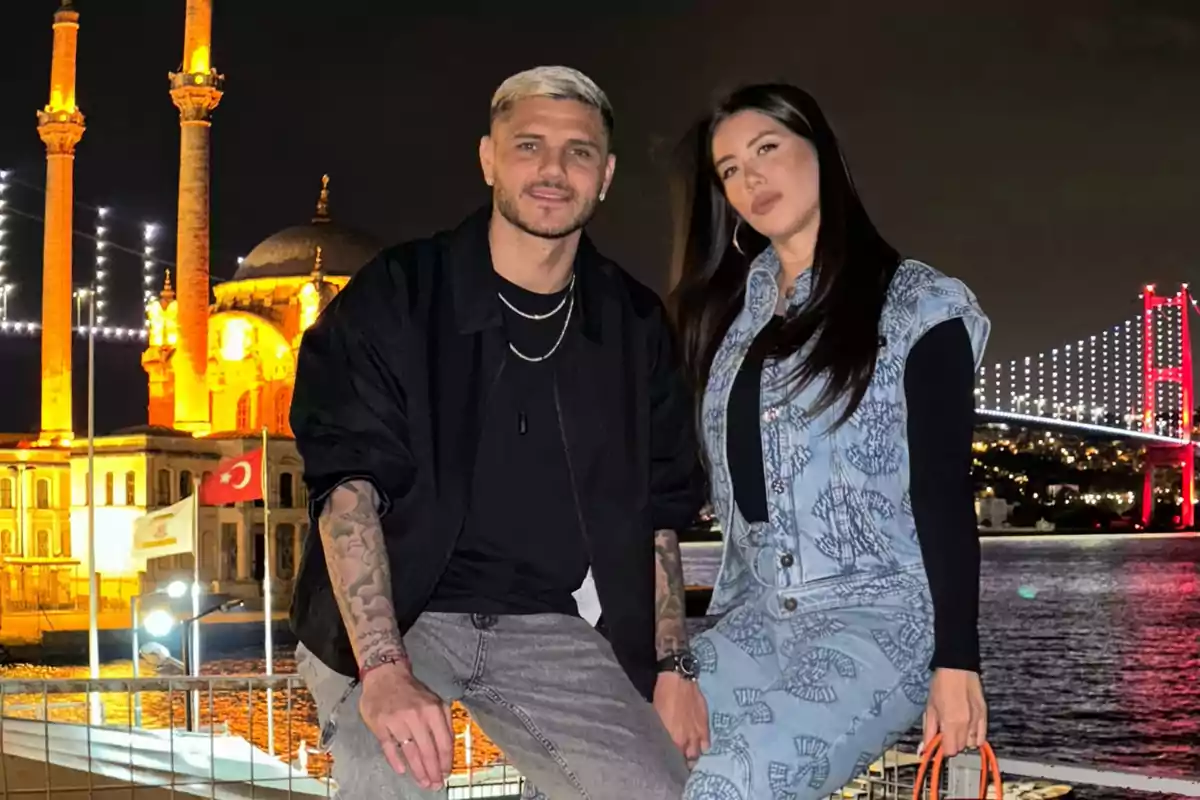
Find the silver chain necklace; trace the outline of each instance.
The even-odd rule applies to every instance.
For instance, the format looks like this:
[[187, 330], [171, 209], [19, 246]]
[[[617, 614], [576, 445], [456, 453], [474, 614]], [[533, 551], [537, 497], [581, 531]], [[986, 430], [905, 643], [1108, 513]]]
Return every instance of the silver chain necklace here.
[[514, 306], [498, 290], [497, 295], [510, 310], [525, 319], [535, 321], [543, 321], [555, 315], [567, 304], [567, 311], [562, 328], [554, 344], [548, 352], [540, 356], [530, 356], [523, 353], [510, 341], [509, 348], [514, 354], [526, 362], [537, 363], [547, 360], [558, 350], [564, 340], [572, 315], [575, 302], [574, 288], [575, 278], [574, 272], [569, 282], [566, 293], [558, 305], [551, 311], [541, 314], [530, 314], [522, 311]]
[[535, 363], [542, 362], [549, 358], [555, 353], [562, 343], [565, 337], [571, 318], [575, 301], [574, 293], [571, 292], [563, 325], [556, 341], [550, 350], [542, 356], [535, 357], [524, 354], [510, 341], [509, 346], [510, 350], [520, 358], [528, 362]]
[[543, 321], [557, 314], [567, 302], [568, 296], [572, 294], [575, 282], [575, 274], [572, 273], [568, 284], [566, 293], [555, 308], [547, 312], [540, 314], [531, 314], [523, 311], [515, 307], [502, 293], [498, 291], [497, 295], [507, 308], [522, 318], [533, 321]]

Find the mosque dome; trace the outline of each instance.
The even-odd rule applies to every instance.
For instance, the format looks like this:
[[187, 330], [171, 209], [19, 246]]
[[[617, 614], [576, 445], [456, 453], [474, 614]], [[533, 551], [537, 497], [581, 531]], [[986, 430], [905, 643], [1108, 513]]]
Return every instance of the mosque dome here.
[[334, 276], [351, 276], [383, 248], [383, 244], [368, 234], [334, 224], [329, 215], [329, 175], [322, 177], [322, 187], [315, 215], [309, 224], [288, 227], [264, 239], [243, 259], [234, 276], [233, 281], [249, 280], [260, 278], [307, 277], [312, 274], [315, 258], [319, 247], [321, 268], [324, 274]]

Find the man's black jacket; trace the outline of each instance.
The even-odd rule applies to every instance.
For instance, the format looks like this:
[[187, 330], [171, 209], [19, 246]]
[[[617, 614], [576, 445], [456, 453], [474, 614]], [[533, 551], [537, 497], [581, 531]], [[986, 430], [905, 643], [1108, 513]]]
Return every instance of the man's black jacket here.
[[[488, 243], [489, 210], [478, 212], [453, 231], [387, 249], [360, 270], [302, 338], [290, 417], [310, 494], [310, 525], [292, 604], [292, 626], [299, 640], [334, 671], [355, 676], [356, 662], [332, 592], [315, 520], [329, 494], [340, 482], [369, 479], [383, 497], [381, 516], [390, 562], [395, 608], [402, 633], [417, 620], [450, 558], [465, 519], [483, 409], [508, 351]], [[693, 403], [659, 298], [605, 258], [583, 236], [575, 265], [582, 338], [563, 363], [559, 387], [568, 459], [603, 616], [603, 627], [618, 659], [640, 691], [650, 698], [655, 680], [654, 530], [682, 528], [691, 522], [703, 502], [703, 482], [696, 450]]]

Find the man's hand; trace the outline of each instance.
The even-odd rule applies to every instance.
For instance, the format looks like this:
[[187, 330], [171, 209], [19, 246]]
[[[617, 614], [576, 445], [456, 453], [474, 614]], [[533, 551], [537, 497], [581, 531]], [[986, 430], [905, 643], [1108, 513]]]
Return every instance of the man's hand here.
[[684, 754], [690, 766], [698, 759], [701, 753], [708, 751], [710, 743], [707, 706], [697, 684], [673, 672], [663, 672], [658, 676], [653, 695], [653, 704], [671, 737]]
[[927, 704], [923, 719], [923, 747], [927, 746], [937, 733], [942, 733], [942, 749], [945, 757], [953, 756], [967, 748], [974, 748], [986, 741], [987, 723], [987, 708], [979, 675], [973, 671], [939, 668], [934, 672]]
[[450, 707], [413, 676], [406, 664], [388, 663], [372, 669], [363, 677], [360, 712], [365, 724], [379, 740], [387, 761], [398, 774], [410, 773], [413, 779], [424, 789], [441, 789], [451, 772], [454, 746]]

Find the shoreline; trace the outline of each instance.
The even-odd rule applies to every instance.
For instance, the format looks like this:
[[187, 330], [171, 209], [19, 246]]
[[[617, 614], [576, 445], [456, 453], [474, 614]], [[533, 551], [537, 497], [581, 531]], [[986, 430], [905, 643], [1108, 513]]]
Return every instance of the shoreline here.
[[[978, 538], [982, 541], [1017, 540], [1040, 540], [1110, 539], [1115, 540], [1138, 539], [1166, 539], [1175, 538], [1188, 539], [1200, 537], [1200, 531], [1117, 532], [1111, 531], [1080, 529], [1066, 529], [1041, 532], [1034, 528], [978, 529]], [[713, 533], [682, 535], [680, 542], [682, 546], [706, 546], [719, 545], [723, 539], [718, 535]]]
[[[87, 612], [71, 612], [6, 614], [0, 626], [0, 664], [33, 663], [48, 666], [68, 666], [77, 664], [88, 651]], [[262, 646], [265, 639], [265, 619], [260, 611], [215, 614], [201, 621], [203, 657], [207, 659]], [[99, 615], [98, 641], [101, 661], [131, 660], [133, 643], [128, 613], [109, 612]], [[295, 638], [290, 629], [288, 611], [277, 611], [272, 614], [272, 634], [275, 645], [295, 645]], [[180, 653], [180, 628], [164, 637], [151, 637], [140, 631], [139, 643], [159, 642], [174, 654]]]

